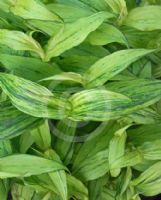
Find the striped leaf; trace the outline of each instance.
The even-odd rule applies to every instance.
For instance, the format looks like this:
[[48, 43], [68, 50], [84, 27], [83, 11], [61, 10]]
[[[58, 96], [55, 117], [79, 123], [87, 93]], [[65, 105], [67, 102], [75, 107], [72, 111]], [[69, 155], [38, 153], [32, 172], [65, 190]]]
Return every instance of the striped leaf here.
[[56, 36], [52, 37], [51, 38], [48, 42], [47, 46], [46, 47], [46, 56], [45, 60], [48, 61], [53, 57], [59, 56], [59, 55], [68, 50], [78, 45], [84, 41], [88, 35], [90, 33], [95, 30], [102, 24], [104, 20], [108, 18], [112, 18], [113, 16], [112, 14], [104, 12], [99, 12], [88, 17], [82, 18], [73, 23], [65, 25]]
[[35, 128], [36, 129], [31, 130], [31, 134], [36, 144], [40, 149], [45, 150], [49, 149], [51, 146], [51, 138], [50, 131], [49, 127], [48, 122], [46, 119], [40, 126]]
[[56, 161], [50, 160], [43, 158], [35, 156], [22, 154], [18, 154], [20, 155], [13, 155], [0, 158], [0, 169], [1, 167], [0, 176], [2, 178], [21, 177], [27, 177], [33, 175], [43, 174], [44, 173], [56, 171], [65, 169], [63, 165]]
[[62, 120], [60, 120], [56, 127], [52, 130], [53, 134], [56, 136], [54, 146], [55, 151], [59, 154], [60, 158], [66, 163], [66, 162], [69, 163], [72, 156], [72, 148], [74, 140], [74, 136], [75, 136], [77, 122], [66, 119]]
[[[131, 99], [132, 99], [131, 104], [127, 105], [130, 111], [132, 109], [137, 110], [142, 109], [148, 106], [153, 104], [161, 99], [161, 81], [159, 80], [138, 79], [135, 80], [127, 81], [122, 81], [109, 84], [107, 84], [108, 89], [112, 90], [113, 91], [118, 92], [127, 96]], [[139, 87], [139, 91], [138, 89]]]
[[85, 86], [89, 88], [89, 87], [93, 87], [100, 86], [107, 82], [110, 79], [118, 74], [125, 69], [132, 63], [142, 57], [152, 52], [153, 52], [153, 50], [139, 49], [134, 49], [130, 50], [124, 50], [118, 51], [99, 60], [93, 65], [89, 68], [85, 74], [84, 78], [86, 82]]
[[[15, 0], [17, 1], [14, 1], [11, 8], [10, 7], [11, 12], [12, 12], [16, 15], [21, 17], [25, 19], [34, 19], [48, 21], [61, 21], [59, 17], [55, 14], [49, 11], [45, 6], [45, 5], [36, 0], [27, 0], [23, 1], [19, 0]], [[42, 14], [43, 12], [43, 16]]]
[[23, 51], [31, 51], [37, 53], [43, 60], [44, 56], [44, 52], [42, 48], [39, 43], [30, 36], [22, 32], [18, 31], [12, 31], [5, 29], [0, 29], [0, 44], [6, 45], [7, 46], [11, 48], [11, 49]]
[[3, 90], [9, 97], [14, 105], [15, 106], [21, 111], [33, 116], [38, 117], [60, 119], [64, 118], [66, 115], [65, 111], [69, 106], [66, 100], [57, 96], [54, 95], [46, 88], [33, 82], [27, 80], [13, 75], [7, 74], [2, 73], [1, 75], [0, 73], [0, 84]]
[[30, 130], [40, 125], [43, 121], [44, 120], [32, 117], [31, 117], [23, 113], [22, 113], [12, 106], [10, 102], [9, 101], [5, 101], [0, 103], [0, 140], [13, 138], [24, 133], [25, 131]]
[[126, 105], [131, 102], [131, 100], [125, 96], [118, 93], [116, 93], [102, 89], [93, 89], [89, 90], [85, 90], [81, 92], [79, 92], [73, 95], [69, 100], [70, 101], [72, 105], [72, 109], [69, 116], [70, 119], [79, 121], [83, 120], [83, 121], [87, 120], [102, 121], [107, 121], [110, 119], [116, 118], [122, 115], [126, 114]]
[[126, 46], [128, 46], [128, 43], [125, 37], [120, 30], [115, 27], [115, 26], [109, 24], [105, 24], [105, 23], [103, 24], [95, 31], [88, 35], [87, 40], [90, 44], [95, 45], [107, 45], [107, 44], [116, 42], [122, 44]]
[[[67, 200], [67, 185], [66, 174], [64, 170], [58, 170], [60, 171], [53, 172], [48, 174], [48, 175], [56, 189], [58, 193], [61, 197], [62, 200]], [[57, 162], [62, 164], [62, 163], [58, 155], [52, 150], [49, 150], [45, 152], [45, 157], [48, 159], [50, 159], [54, 161], [58, 161]]]
[[79, 74], [71, 72], [64, 72], [60, 74], [59, 74], [46, 78], [40, 81], [53, 81], [51, 80], [56, 81], [69, 81], [81, 84], [83, 84], [82, 76]]
[[120, 174], [121, 169], [117, 168], [119, 169], [113, 169], [113, 167], [112, 166], [115, 161], [116, 160], [123, 156], [125, 152], [125, 145], [127, 136], [126, 133], [126, 129], [129, 127], [125, 127], [121, 129], [116, 132], [110, 142], [109, 147], [109, 153], [108, 157], [109, 161], [109, 167], [111, 170], [110, 169], [111, 175], [111, 176], [116, 177]]
[[131, 11], [127, 17], [124, 22], [125, 25], [130, 26], [143, 31], [149, 31], [161, 29], [161, 6], [155, 5], [151, 5], [149, 6], [139, 7], [131, 10]]
[[15, 75], [28, 79], [28, 80], [37, 81], [44, 78], [48, 77], [61, 72], [61, 71], [57, 65], [55, 64], [50, 64], [42, 62], [40, 59], [22, 56], [11, 55], [7, 54], [0, 54], [0, 60], [4, 67], [8, 70]]

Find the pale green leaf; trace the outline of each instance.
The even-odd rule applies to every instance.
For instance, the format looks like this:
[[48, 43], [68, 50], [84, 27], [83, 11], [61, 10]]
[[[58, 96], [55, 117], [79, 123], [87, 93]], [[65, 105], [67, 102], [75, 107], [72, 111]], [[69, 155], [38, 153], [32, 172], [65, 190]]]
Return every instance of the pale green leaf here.
[[44, 58], [44, 52], [42, 48], [39, 43], [30, 36], [22, 32], [18, 31], [12, 31], [5, 29], [0, 29], [0, 44], [6, 45], [7, 46], [15, 50], [27, 51], [31, 51], [37, 53], [43, 60]]
[[68, 107], [69, 106], [67, 101], [63, 98], [59, 98], [59, 97], [53, 94], [46, 88], [33, 82], [27, 80], [13, 75], [7, 74], [2, 73], [1, 75], [0, 73], [0, 84], [6, 95], [8, 95], [14, 105], [20, 110], [30, 115], [37, 117], [45, 117], [50, 118], [48, 117], [60, 119], [65, 117], [66, 115], [65, 111]]
[[139, 8], [132, 9], [127, 17], [124, 22], [125, 25], [130, 26], [136, 28], [140, 30], [146, 31], [150, 31], [154, 30], [161, 29], [161, 6], [156, 5], [154, 6], [150, 5], [152, 6], [137, 7]]
[[52, 37], [51, 38], [46, 46], [46, 56], [45, 60], [48, 61], [53, 57], [59, 56], [59, 55], [68, 50], [78, 45], [84, 41], [88, 35], [90, 33], [95, 30], [102, 24], [105, 19], [111, 18], [114, 16], [110, 13], [102, 12], [100, 12], [87, 17], [85, 17], [80, 19], [73, 23], [68, 24], [63, 27], [58, 34]]
[[1, 178], [22, 177], [28, 177], [28, 176], [41, 174], [54, 171], [66, 169], [65, 168], [63, 165], [56, 161], [50, 160], [43, 158], [35, 156], [23, 154], [18, 154], [20, 155], [13, 155], [0, 158], [0, 176]]
[[10, 7], [11, 12], [15, 13], [14, 14], [19, 16], [25, 19], [33, 19], [49, 21], [61, 21], [61, 19], [55, 14], [51, 12], [41, 3], [36, 0], [26, 0], [24, 1], [20, 0], [16, 0], [12, 5], [12, 7]]
[[125, 69], [132, 63], [142, 57], [152, 52], [153, 52], [153, 50], [139, 49], [132, 49], [128, 50], [124, 50], [118, 51], [99, 60], [93, 65], [89, 68], [85, 74], [84, 78], [86, 81], [85, 87], [92, 87], [99, 86], [103, 85], [107, 81], [118, 74]]

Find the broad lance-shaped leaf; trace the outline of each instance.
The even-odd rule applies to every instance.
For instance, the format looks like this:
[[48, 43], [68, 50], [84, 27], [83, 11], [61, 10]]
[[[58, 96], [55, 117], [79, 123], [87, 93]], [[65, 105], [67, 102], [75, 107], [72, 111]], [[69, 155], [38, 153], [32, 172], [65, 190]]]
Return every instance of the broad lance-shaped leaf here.
[[34, 143], [34, 142], [33, 138], [29, 132], [30, 131], [26, 131], [20, 136], [19, 141], [19, 152], [23, 154], [25, 154], [31, 147]]
[[5, 182], [6, 181], [0, 180], [0, 198], [6, 200], [7, 200], [8, 196], [8, 192], [6, 188]]
[[[29, 187], [34, 189], [38, 191], [50, 191], [56, 193], [57, 193], [55, 186], [52, 181], [47, 174], [43, 174], [43, 175], [34, 176], [26, 177], [24, 180], [25, 185], [29, 186]], [[68, 198], [73, 197], [73, 196], [79, 199], [81, 198], [83, 200], [88, 200], [88, 191], [87, 189], [80, 180], [69, 174], [66, 174], [68, 190]]]
[[17, 110], [17, 109], [13, 107], [9, 101], [5, 101], [0, 103], [0, 140], [9, 139], [17, 136], [22, 134], [26, 131], [36, 127], [40, 125], [43, 121], [42, 119], [35, 118], [27, 115]]
[[118, 130], [120, 126], [116, 122], [110, 121], [100, 124], [100, 125], [97, 129], [92, 132], [91, 133], [83, 145], [82, 145], [77, 153], [77, 155], [74, 159], [73, 164], [73, 173], [83, 180], [93, 180], [98, 178], [104, 175], [109, 171], [108, 162], [108, 150], [109, 143], [114, 134], [116, 130]]
[[51, 38], [46, 46], [46, 55], [45, 60], [48, 61], [53, 57], [59, 56], [61, 54], [67, 50], [71, 49], [71, 48], [76, 46], [83, 42], [88, 35], [90, 33], [95, 30], [102, 24], [105, 19], [112, 18], [114, 15], [110, 13], [104, 12], [100, 12], [87, 17], [85, 17], [80, 19], [73, 23], [65, 25], [60, 31], [60, 32]]
[[123, 95], [102, 89], [93, 89], [89, 90], [85, 90], [77, 93], [70, 97], [69, 100], [70, 101], [72, 106], [72, 110], [70, 112], [68, 117], [72, 120], [82, 121], [86, 120], [103, 121], [107, 121], [109, 120], [125, 114], [126, 112], [126, 105], [130, 103], [131, 101], [130, 99]]
[[161, 141], [159, 137], [158, 140], [152, 141], [153, 142], [148, 142], [142, 143], [144, 144], [140, 146], [139, 148], [140, 152], [141, 150], [144, 156], [144, 159], [149, 160], [160, 160], [161, 158]]
[[102, 177], [100, 178], [89, 182], [88, 186], [89, 194], [89, 200], [99, 200], [103, 199], [101, 198], [102, 194], [101, 196], [102, 192], [102, 188], [104, 183], [103, 178], [105, 177]]
[[9, 140], [2, 140], [4, 141], [0, 141], [0, 157], [2, 157], [12, 154], [12, 150], [11, 141]]
[[68, 23], [73, 22], [83, 17], [86, 17], [94, 13], [93, 12], [92, 10], [87, 8], [83, 8], [79, 6], [77, 6], [76, 7], [75, 2], [71, 5], [69, 5], [61, 3], [53, 3], [47, 4], [47, 8], [54, 13], [55, 13], [63, 19], [65, 23]]
[[[153, 104], [161, 99], [161, 81], [159, 80], [138, 79], [137, 79], [136, 79], [129, 81], [125, 81], [115, 82], [107, 84], [107, 88], [110, 90], [123, 94], [127, 96], [131, 99], [132, 99], [131, 103], [128, 105], [126, 105], [126, 109], [129, 109], [129, 111], [142, 109], [149, 106]], [[138, 89], [139, 87], [139, 91]]]
[[63, 119], [65, 120], [60, 120], [57, 125], [52, 131], [55, 136], [56, 136], [55, 139], [54, 147], [55, 151], [59, 154], [60, 158], [66, 163], [69, 163], [72, 156], [72, 148], [74, 140], [74, 138], [76, 130], [77, 122], [69, 120], [70, 119]]
[[15, 13], [14, 14], [19, 16], [25, 19], [34, 19], [38, 20], [53, 21], [61, 21], [61, 20], [58, 15], [55, 14], [51, 12], [46, 8], [44, 4], [39, 2], [40, 1], [34, 0], [26, 0], [24, 1], [20, 0], [15, 0], [10, 8], [11, 12]]
[[36, 58], [20, 56], [11, 55], [7, 54], [0, 54], [0, 60], [4, 67], [15, 75], [28, 79], [28, 80], [37, 81], [44, 78], [48, 77], [61, 72], [61, 71], [57, 65], [55, 64], [51, 64], [42, 62], [40, 59]]
[[104, 45], [115, 42], [128, 46], [128, 43], [126, 38], [120, 30], [114, 26], [106, 23], [103, 23], [97, 30], [89, 34], [89, 35], [86, 40], [91, 44], [94, 45]]
[[[31, 132], [32, 135], [38, 147], [43, 150], [47, 150], [45, 153], [45, 157], [48, 159], [55, 160], [59, 162], [60, 163], [62, 163], [58, 155], [53, 150], [49, 150], [51, 145], [51, 137], [48, 123], [45, 120], [45, 123], [40, 127]], [[59, 171], [48, 173], [48, 179], [50, 179], [52, 184], [56, 190], [62, 198], [62, 200], [67, 200], [67, 190], [66, 175], [64, 170], [59, 170]]]
[[155, 181], [145, 184], [141, 184], [136, 187], [137, 188], [136, 191], [141, 194], [148, 197], [153, 196], [159, 195], [161, 192], [161, 182], [160, 178]]
[[121, 196], [125, 191], [126, 193], [127, 188], [128, 189], [130, 181], [131, 181], [132, 177], [133, 176], [132, 171], [130, 167], [129, 166], [126, 170], [122, 171], [121, 175], [120, 176], [121, 178], [119, 182], [120, 186], [119, 187], [119, 196]]
[[130, 50], [124, 50], [118, 51], [99, 60], [92, 66], [87, 71], [84, 76], [85, 82], [86, 82], [85, 85], [87, 87], [91, 87], [100, 86], [104, 84], [106, 82], [113, 77], [118, 74], [129, 66], [130, 64], [143, 56], [144, 56], [154, 51], [155, 50], [137, 49], [134, 49]]
[[99, 152], [87, 159], [83, 162], [78, 170], [73, 172], [73, 175], [77, 177], [83, 181], [87, 181], [94, 180], [101, 177], [106, 174], [109, 170], [108, 161], [108, 150], [104, 150]]
[[42, 48], [39, 43], [30, 36], [29, 36], [22, 32], [18, 31], [12, 31], [5, 29], [0, 29], [0, 44], [2, 44], [7, 46], [15, 50], [30, 51], [37, 53], [43, 60], [44, 58], [44, 52]]
[[27, 177], [33, 175], [44, 174], [42, 173], [52, 172], [65, 169], [65, 167], [61, 164], [58, 162], [54, 160], [50, 160], [43, 158], [35, 156], [23, 154], [19, 154], [17, 155], [13, 155], [0, 158], [0, 177], [2, 178], [21, 177]]
[[[48, 175], [56, 189], [58, 193], [61, 197], [62, 200], [67, 200], [67, 185], [66, 174], [64, 170], [58, 170], [60, 171], [53, 172], [48, 174]], [[62, 164], [62, 163], [59, 157], [54, 150], [49, 150], [45, 152], [45, 157], [48, 159], [54, 160], [57, 161], [57, 162]]]
[[150, 196], [156, 195], [161, 192], [161, 182], [160, 178], [161, 174], [161, 162], [159, 161], [147, 169], [147, 170], [140, 174], [141, 175], [132, 181], [132, 185], [134, 185], [138, 191], [139, 192], [145, 195]]
[[124, 22], [124, 25], [130, 26], [143, 31], [149, 31], [161, 29], [161, 6], [153, 5], [149, 6], [139, 7], [138, 8], [132, 9], [127, 17]]
[[132, 150], [134, 151], [129, 152], [131, 151], [127, 151], [124, 155], [113, 162], [112, 168], [114, 169], [118, 168], [122, 168], [127, 167], [134, 166], [141, 163], [143, 161], [143, 157], [144, 158], [142, 153], [136, 150]]
[[42, 86], [35, 83], [19, 77], [9, 74], [0, 73], [0, 85], [2, 89], [11, 100], [15, 107], [16, 107], [23, 112], [36, 117], [49, 118], [58, 119], [62, 119], [66, 117], [66, 112], [69, 107], [70, 107], [68, 101], [65, 99], [52, 94], [48, 89]]
[[121, 170], [121, 169], [117, 168], [119, 169], [112, 169], [112, 165], [114, 161], [118, 159], [122, 156], [124, 155], [125, 151], [125, 144], [127, 136], [126, 133], [126, 129], [130, 126], [127, 126], [117, 131], [114, 135], [110, 142], [109, 147], [109, 153], [108, 157], [109, 161], [109, 166], [111, 174], [111, 176], [116, 177], [118, 176]]
[[[12, 150], [11, 141], [9, 140], [2, 140], [4, 141], [0, 141], [0, 158], [8, 155], [12, 154]], [[8, 179], [1, 180], [0, 178], [0, 199], [8, 200], [7, 199], [9, 187], [9, 183], [10, 184]]]
[[49, 121], [45, 120], [44, 121], [40, 126], [35, 128], [36, 129], [31, 130], [31, 134], [36, 144], [40, 149], [45, 150], [49, 149], [51, 145], [51, 138], [50, 131], [49, 127], [48, 122]]
[[[109, 147], [109, 143], [114, 134], [120, 127], [120, 125], [114, 121], [109, 121], [101, 123], [94, 131], [93, 130], [86, 140], [82, 145], [77, 153], [77, 155], [73, 160], [73, 171], [77, 171], [80, 168], [84, 161], [88, 160], [99, 152], [100, 152], [108, 148]], [[96, 144], [97, 142], [97, 146]]]
[[67, 177], [68, 191], [68, 196], [70, 197], [74, 196], [79, 199], [79, 198], [83, 200], [88, 200], [88, 191], [86, 187], [80, 180], [75, 178], [75, 177], [68, 174], [67, 173]]
[[134, 129], [130, 129], [127, 131], [129, 140], [133, 142], [132, 143], [138, 146], [140, 146], [144, 143], [149, 142], [154, 142], [161, 138], [161, 123], [156, 123], [158, 124], [150, 124], [139, 126]]

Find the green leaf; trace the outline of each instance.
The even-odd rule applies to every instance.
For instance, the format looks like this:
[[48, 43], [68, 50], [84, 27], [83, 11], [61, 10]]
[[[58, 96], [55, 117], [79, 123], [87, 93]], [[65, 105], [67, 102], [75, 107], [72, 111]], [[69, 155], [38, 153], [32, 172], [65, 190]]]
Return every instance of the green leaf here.
[[154, 6], [150, 5], [152, 6], [137, 7], [139, 8], [132, 9], [127, 17], [124, 22], [125, 25], [133, 27], [143, 31], [150, 31], [154, 30], [161, 29], [161, 6], [156, 5]]
[[33, 190], [30, 188], [26, 186], [21, 185], [16, 183], [15, 182], [12, 186], [11, 192], [13, 200], [16, 200], [17, 198], [25, 200], [32, 200], [34, 195], [34, 190]]
[[143, 154], [140, 152], [136, 150], [134, 151], [128, 152], [127, 151], [124, 155], [113, 162], [112, 169], [121, 168], [127, 167], [134, 166], [141, 163], [143, 160]]
[[125, 96], [122, 95], [118, 93], [116, 93], [102, 89], [92, 89], [90, 90], [85, 90], [77, 93], [72, 96], [69, 100], [71, 102], [72, 106], [72, 110], [71, 110], [69, 115], [69, 119], [73, 120], [82, 121], [88, 120], [99, 121], [108, 121], [108, 120], [116, 118], [127, 113], [125, 107], [129, 102], [130, 104], [131, 100]]
[[38, 127], [32, 130], [31, 133], [32, 136], [35, 142], [40, 149], [45, 150], [49, 149], [51, 145], [51, 138], [50, 131], [49, 127], [48, 122], [46, 119], [43, 124], [42, 124]]
[[127, 133], [128, 133], [128, 136], [129, 140], [133, 142], [133, 144], [141, 146], [139, 145], [141, 145], [146, 142], [149, 142], [157, 140], [161, 138], [161, 134], [160, 130], [161, 128], [161, 124], [159, 123], [157, 124], [149, 124], [137, 127], [134, 129], [129, 129]]
[[12, 150], [11, 141], [9, 140], [2, 140], [4, 141], [0, 141], [0, 157], [2, 157], [7, 155], [12, 154]]
[[111, 8], [115, 13], [119, 14], [121, 10], [123, 12], [122, 10], [124, 9], [124, 13], [126, 11], [127, 13], [126, 6], [126, 1], [122, 0], [117, 0], [119, 1], [115, 0], [105, 0], [105, 1]]
[[40, 81], [53, 81], [51, 80], [56, 81], [71, 81], [77, 83], [83, 84], [82, 76], [79, 74], [71, 72], [63, 72], [63, 73], [55, 75], [54, 76], [43, 79]]
[[18, 31], [12, 31], [5, 29], [0, 29], [0, 43], [9, 47], [15, 50], [26, 51], [31, 51], [37, 53], [43, 60], [44, 58], [44, 52], [42, 48], [39, 43], [30, 36], [22, 32]]
[[[36, 0], [27, 0], [23, 1], [19, 0], [17, 0], [13, 2], [12, 7], [10, 7], [11, 12], [15, 13], [14, 14], [19, 16], [25, 19], [33, 19], [49, 21], [61, 21], [61, 19], [55, 14], [51, 12], [46, 8], [44, 4], [41, 3]], [[43, 16], [42, 14], [43, 12]]]
[[152, 142], [148, 142], [142, 143], [144, 144], [140, 147], [139, 148], [142, 152], [144, 154], [144, 158], [147, 160], [160, 160], [161, 158], [161, 141], [158, 137], [158, 140]]
[[93, 87], [100, 86], [107, 82], [107, 81], [113, 77], [118, 74], [125, 69], [132, 63], [142, 57], [152, 52], [153, 52], [153, 50], [139, 49], [132, 49], [128, 50], [124, 50], [118, 51], [99, 60], [93, 65], [89, 68], [85, 74], [84, 78], [86, 81], [86, 82], [85, 86], [89, 88], [89, 87]]
[[108, 159], [108, 150], [104, 150], [97, 153], [84, 161], [77, 170], [73, 172], [73, 175], [77, 177], [82, 180], [87, 181], [95, 180], [96, 179], [101, 177], [106, 174], [109, 170]]
[[77, 122], [66, 119], [62, 120], [60, 120], [56, 127], [52, 130], [54, 135], [56, 135], [54, 146], [54, 148], [59, 155], [61, 159], [65, 162], [69, 163], [70, 159], [71, 159], [69, 155], [72, 150], [72, 148], [74, 140], [76, 130]]
[[66, 114], [64, 109], [67, 109], [68, 107], [66, 100], [63, 98], [58, 98], [60, 97], [54, 95], [46, 88], [33, 82], [27, 80], [13, 75], [1, 73], [0, 76], [0, 84], [4, 92], [8, 95], [15, 107], [16, 107], [23, 112], [36, 117], [43, 117], [59, 119], [63, 118], [67, 115]]
[[9, 8], [10, 6], [8, 2], [10, 1], [7, 0], [5, 1], [1, 1], [0, 3], [0, 7], [3, 11], [8, 12], [9, 12]]
[[[159, 80], [138, 79], [133, 79], [135, 80], [127, 81], [123, 81], [112, 83], [107, 84], [108, 89], [109, 89], [115, 92], [118, 92], [129, 97], [132, 100], [130, 104], [125, 106], [129, 113], [130, 112], [145, 108], [155, 103], [160, 100], [161, 96], [161, 81]], [[139, 91], [138, 89], [139, 87]], [[155, 93], [154, 91], [155, 89]]]
[[107, 44], [116, 42], [122, 44], [126, 46], [128, 46], [128, 45], [127, 41], [125, 37], [120, 30], [115, 27], [115, 26], [109, 24], [105, 24], [105, 23], [103, 24], [95, 31], [88, 35], [87, 40], [90, 44], [95, 45], [105, 45]]
[[5, 184], [3, 180], [0, 180], [0, 198], [4, 200], [7, 200], [8, 196], [8, 192], [5, 186]]
[[[48, 175], [55, 186], [58, 193], [61, 197], [62, 200], [67, 200], [67, 187], [66, 174], [64, 170], [58, 170], [60, 171], [53, 172], [48, 174]], [[59, 163], [61, 163], [61, 161], [58, 155], [52, 150], [49, 150], [45, 152], [45, 157], [54, 161], [54, 160], [58, 162]]]
[[75, 196], [73, 197], [77, 197], [75, 198], [82, 200], [88, 200], [88, 191], [86, 187], [80, 180], [75, 178], [74, 176], [68, 175], [67, 176], [68, 189], [69, 197]]
[[79, 18], [86, 17], [92, 14], [93, 13], [90, 9], [86, 8], [87, 9], [79, 7], [74, 4], [72, 5], [68, 5], [61, 3], [52, 3], [47, 5], [47, 8], [54, 13], [55, 13], [59, 16], [67, 23], [73, 22], [79, 19]]
[[68, 24], [63, 27], [58, 34], [51, 38], [46, 46], [46, 56], [45, 60], [48, 61], [53, 57], [59, 56], [59, 55], [68, 50], [78, 45], [84, 41], [88, 35], [90, 33], [95, 30], [102, 24], [104, 20], [108, 18], [112, 18], [113, 16], [112, 14], [104, 12], [100, 12], [87, 17], [85, 17], [80, 19], [73, 23]]
[[161, 187], [161, 182], [160, 178], [161, 174], [160, 167], [161, 164], [160, 161], [152, 165], [142, 173], [141, 173], [139, 177], [138, 177], [132, 181], [132, 185], [134, 185], [135, 186], [137, 191], [145, 196], [153, 196], [159, 194], [161, 192], [160, 185]]
[[[74, 158], [73, 163], [73, 171], [75, 171], [79, 169], [84, 162], [88, 162], [89, 159], [97, 154], [97, 153], [102, 151], [108, 148], [109, 147], [109, 143], [115, 132], [116, 131], [120, 128], [120, 125], [114, 121], [108, 121], [102, 123], [94, 130], [91, 133], [82, 145], [77, 153], [77, 156]], [[97, 142], [97, 146], [96, 144]]]
[[119, 24], [121, 24], [123, 20], [127, 15], [128, 13], [127, 9], [126, 2], [125, 0], [105, 0], [105, 1], [111, 8], [114, 13], [119, 14], [118, 21]]
[[90, 181], [88, 185], [89, 191], [89, 200], [99, 200], [103, 199], [101, 197], [103, 186], [103, 179], [102, 177], [93, 181]]
[[20, 153], [24, 153], [22, 154], [28, 153], [26, 152], [30, 149], [34, 142], [33, 138], [30, 133], [27, 132], [29, 131], [24, 131], [24, 133], [20, 136], [19, 143], [19, 149]]
[[13, 73], [14, 74], [23, 78], [25, 78], [29, 80], [36, 81], [40, 80], [47, 77], [51, 76], [54, 74], [60, 73], [61, 71], [57, 65], [55, 64], [50, 64], [42, 62], [40, 59], [29, 57], [19, 56], [4, 54], [0, 54], [0, 61], [6, 69]]
[[61, 170], [65, 169], [63, 165], [56, 161], [50, 160], [43, 158], [35, 156], [23, 154], [18, 154], [20, 155], [13, 155], [0, 158], [0, 169], [1, 169], [0, 173], [0, 177], [2, 178], [21, 177], [28, 177], [28, 176], [41, 174], [49, 172]]
[[109, 166], [112, 178], [113, 177], [117, 177], [120, 173], [121, 169], [117, 168], [119, 169], [113, 169], [112, 164], [113, 166], [113, 162], [114, 162], [118, 159], [124, 155], [125, 151], [125, 144], [127, 136], [126, 133], [126, 129], [130, 126], [127, 126], [117, 131], [114, 135], [110, 142], [109, 147], [109, 158], [108, 156], [109, 162]]
[[43, 121], [42, 119], [38, 119], [27, 115], [23, 113], [22, 113], [12, 106], [10, 102], [9, 101], [5, 101], [0, 103], [0, 140], [9, 139], [17, 136], [22, 134], [26, 131], [31, 130], [41, 124]]

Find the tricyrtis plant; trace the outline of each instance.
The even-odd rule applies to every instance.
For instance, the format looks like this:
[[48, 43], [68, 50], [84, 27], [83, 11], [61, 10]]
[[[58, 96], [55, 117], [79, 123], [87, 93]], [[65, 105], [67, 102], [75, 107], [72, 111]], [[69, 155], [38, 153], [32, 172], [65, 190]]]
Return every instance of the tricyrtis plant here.
[[140, 200], [142, 196], [153, 196], [161, 193], [161, 79], [161, 0], [155, 0], [71, 0], [0, 0], [0, 7], [0, 200], [5, 200], [9, 198], [16, 200]]

